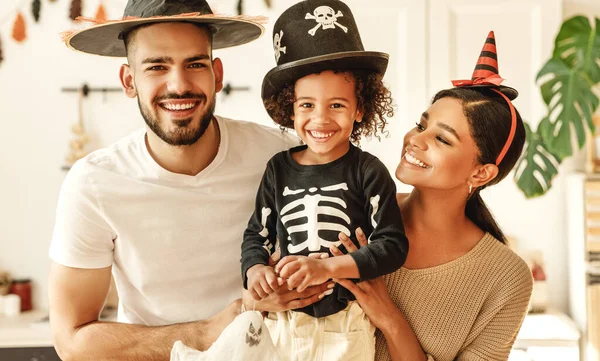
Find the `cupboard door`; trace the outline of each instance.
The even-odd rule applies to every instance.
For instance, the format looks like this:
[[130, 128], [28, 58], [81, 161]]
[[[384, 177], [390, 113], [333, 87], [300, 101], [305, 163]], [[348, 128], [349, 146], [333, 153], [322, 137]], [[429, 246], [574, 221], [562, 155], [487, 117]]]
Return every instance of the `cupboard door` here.
[[[456, 79], [470, 79], [488, 32], [494, 29], [497, 45], [500, 75], [506, 80], [503, 84], [515, 87], [519, 92], [519, 96], [514, 102], [524, 120], [535, 130], [546, 112], [535, 77], [544, 64], [551, 56], [555, 37], [562, 23], [561, 0], [429, 0], [429, 53], [428, 62], [430, 93], [453, 86], [450, 81]], [[553, 182], [552, 190], [542, 197], [527, 200], [516, 184], [511, 173], [500, 183], [483, 191], [482, 196], [503, 231], [517, 241], [519, 250], [538, 249], [543, 239], [544, 262], [553, 266], [547, 270], [548, 288], [554, 290], [549, 296], [549, 304], [558, 309], [567, 309], [566, 247], [563, 236], [567, 233], [563, 208], [565, 191], [564, 183], [560, 174]]]
[[456, 79], [470, 79], [475, 65], [489, 30], [494, 30], [497, 44], [500, 75], [505, 79], [504, 85], [512, 86], [519, 90], [519, 97], [515, 102], [522, 116], [535, 128], [545, 112], [539, 90], [535, 83], [535, 76], [551, 54], [555, 36], [558, 32], [561, 22], [561, 0], [452, 0], [429, 0], [429, 58], [428, 56], [430, 87], [428, 93], [432, 96], [436, 91], [452, 86], [450, 81]]
[[[380, 141], [374, 138], [361, 141], [362, 148], [378, 156], [393, 175], [401, 156], [402, 142], [404, 134], [415, 125], [421, 114], [426, 108], [428, 101], [426, 78], [427, 57], [426, 36], [426, 2], [422, 1], [402, 0], [381, 0], [375, 1], [355, 0], [347, 0], [346, 2], [352, 10], [361, 34], [365, 50], [387, 52], [390, 56], [389, 62], [384, 81], [391, 91], [395, 106], [395, 116], [390, 119], [386, 129], [389, 133], [389, 137], [382, 136]], [[405, 192], [410, 191], [411, 187], [397, 183], [400, 191]]]

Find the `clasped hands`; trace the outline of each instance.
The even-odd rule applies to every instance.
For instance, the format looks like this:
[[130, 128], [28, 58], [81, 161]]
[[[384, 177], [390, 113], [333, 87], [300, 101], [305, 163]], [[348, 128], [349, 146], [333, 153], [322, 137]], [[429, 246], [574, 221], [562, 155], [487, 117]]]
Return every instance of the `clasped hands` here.
[[[248, 269], [248, 292], [244, 292], [244, 304], [249, 305], [254, 305], [257, 310], [275, 312], [303, 308], [320, 300], [336, 283], [352, 292], [372, 323], [378, 328], [382, 328], [391, 320], [390, 315], [392, 311], [397, 310], [396, 306], [390, 297], [383, 277], [354, 284], [350, 279], [333, 278], [334, 282], [328, 281], [332, 276], [328, 274], [327, 253], [321, 253], [308, 256], [287, 256], [278, 263], [276, 258], [271, 260], [269, 266], [261, 265], [253, 271], [258, 271], [255, 275], [250, 272], [255, 266]], [[344, 234], [340, 232], [339, 239], [349, 253], [357, 251], [358, 247]], [[355, 233], [360, 247], [366, 246], [368, 242], [364, 233], [359, 227]], [[345, 255], [335, 246], [331, 246], [330, 251], [334, 257]]]
[[295, 290], [301, 293], [310, 286], [319, 285], [324, 283], [329, 280], [328, 274], [330, 274], [327, 263], [323, 258], [328, 255], [325, 253], [320, 253], [307, 256], [287, 256], [280, 260], [275, 266], [258, 264], [253, 266], [247, 271], [248, 281], [248, 289], [250, 293], [255, 300], [261, 300], [276, 291], [281, 287], [287, 286], [288, 291]]
[[[311, 288], [311, 286], [319, 286], [331, 279], [333, 272], [331, 268], [331, 262], [328, 262], [329, 255], [326, 253], [315, 253], [308, 256], [304, 256], [294, 255], [285, 257], [278, 262], [275, 260], [268, 265], [259, 264], [255, 265], [248, 269], [247, 273], [248, 283], [248, 290], [253, 299], [257, 301], [262, 300], [272, 294], [277, 292], [281, 293], [281, 289], [290, 291], [294, 290], [301, 293]], [[340, 233], [338, 239], [350, 253], [358, 249], [346, 234]], [[344, 255], [336, 246], [332, 246], [329, 251], [335, 256]], [[327, 291], [333, 287], [333, 283], [329, 282], [323, 293], [319, 294], [316, 300], [321, 299]], [[357, 238], [366, 244], [366, 238], [360, 229], [357, 229]]]

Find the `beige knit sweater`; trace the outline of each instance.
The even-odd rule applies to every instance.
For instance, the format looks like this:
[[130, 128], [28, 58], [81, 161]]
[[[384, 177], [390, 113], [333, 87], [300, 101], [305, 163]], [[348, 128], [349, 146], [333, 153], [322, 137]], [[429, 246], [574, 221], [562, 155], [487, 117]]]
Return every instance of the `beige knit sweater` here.
[[[451, 262], [430, 268], [411, 270], [403, 268], [392, 274], [385, 276], [390, 294], [395, 303], [404, 314], [429, 358], [436, 361], [507, 360], [510, 350], [527, 311], [532, 289], [532, 276], [527, 264], [516, 254], [489, 234], [486, 233], [474, 248], [466, 254]], [[386, 342], [381, 332], [377, 330], [376, 361], [390, 361]]]

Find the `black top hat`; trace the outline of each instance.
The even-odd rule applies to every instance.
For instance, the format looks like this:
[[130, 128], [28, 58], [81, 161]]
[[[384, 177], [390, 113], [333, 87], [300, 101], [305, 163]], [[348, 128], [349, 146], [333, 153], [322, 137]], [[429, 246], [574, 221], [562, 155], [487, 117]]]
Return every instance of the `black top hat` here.
[[388, 65], [388, 54], [380, 52], [365, 51], [352, 12], [346, 4], [338, 0], [304, 0], [292, 6], [282, 13], [274, 25], [273, 36], [273, 45], [277, 66], [269, 71], [264, 78], [262, 88], [262, 97], [265, 101], [276, 93], [286, 84], [291, 83], [304, 76], [326, 70], [336, 69], [343, 70], [366, 69], [379, 73], [383, 76]]
[[97, 55], [121, 57], [126, 55], [123, 39], [124, 34], [136, 27], [150, 23], [169, 22], [186, 22], [204, 24], [213, 31], [213, 49], [225, 48], [243, 44], [256, 39], [262, 35], [264, 29], [260, 23], [265, 21], [265, 17], [235, 16], [214, 15], [206, 0], [128, 0], [124, 13], [123, 18], [119, 20], [97, 21], [93, 19], [82, 19], [91, 23], [92, 25], [82, 30], [64, 32], [63, 39], [68, 47], [80, 51]]

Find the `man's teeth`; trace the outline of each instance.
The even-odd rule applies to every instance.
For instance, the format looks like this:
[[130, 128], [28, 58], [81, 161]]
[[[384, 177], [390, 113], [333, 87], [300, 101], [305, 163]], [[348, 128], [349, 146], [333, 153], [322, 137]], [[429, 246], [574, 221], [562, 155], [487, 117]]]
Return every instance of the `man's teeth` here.
[[176, 104], [165, 103], [161, 104], [161, 106], [169, 110], [187, 110], [193, 108], [196, 104], [197, 103], [180, 104]]
[[313, 131], [309, 131], [312, 137], [317, 138], [327, 138], [333, 135], [335, 133], [333, 132], [325, 132]]
[[424, 168], [428, 168], [428, 166], [424, 163], [418, 159], [414, 157], [408, 153], [405, 154], [405, 159], [410, 163], [421, 167]]

